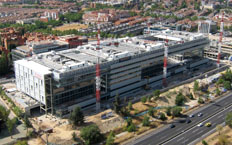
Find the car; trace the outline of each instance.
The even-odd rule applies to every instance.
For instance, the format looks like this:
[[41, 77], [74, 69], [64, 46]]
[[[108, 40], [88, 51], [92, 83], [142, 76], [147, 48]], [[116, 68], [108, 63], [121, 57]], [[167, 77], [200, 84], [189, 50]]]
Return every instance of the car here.
[[193, 118], [194, 116], [194, 114], [189, 115], [190, 118]]
[[211, 125], [210, 121], [209, 123], [208, 121], [205, 125], [206, 127], [210, 127]]
[[170, 128], [174, 128], [175, 126], [176, 125], [172, 124], [171, 123]]
[[199, 113], [198, 116], [199, 117], [203, 116], [203, 114], [201, 113]]
[[203, 123], [200, 123], [196, 126], [201, 127], [203, 126]]
[[191, 121], [189, 118], [187, 121], [186, 119], [186, 122], [187, 124], [192, 122]]

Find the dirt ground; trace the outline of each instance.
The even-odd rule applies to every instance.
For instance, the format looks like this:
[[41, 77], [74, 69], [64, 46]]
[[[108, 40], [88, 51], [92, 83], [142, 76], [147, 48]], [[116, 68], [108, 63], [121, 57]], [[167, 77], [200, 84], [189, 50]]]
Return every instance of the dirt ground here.
[[88, 25], [76, 23], [72, 23], [74, 24], [65, 24], [61, 26], [54, 28], [54, 30], [57, 30], [62, 31], [74, 29], [79, 30], [80, 29], [84, 29], [88, 28]]
[[[120, 116], [115, 113], [110, 109], [107, 110], [98, 114], [86, 117], [87, 124], [88, 123], [94, 123], [98, 126], [102, 133], [105, 133], [110, 131], [116, 128], [118, 128], [122, 127], [125, 123], [124, 119]], [[108, 117], [107, 119], [103, 119], [100, 117], [104, 114], [108, 114], [109, 113], [112, 112], [112, 117]]]
[[[216, 145], [216, 144], [218, 141], [219, 132], [216, 132], [212, 134], [204, 139], [209, 145]], [[231, 145], [232, 143], [232, 129], [227, 126], [225, 127], [223, 127], [222, 131], [220, 133], [224, 135], [226, 135], [226, 136], [230, 143], [229, 144]], [[202, 142], [200, 142], [195, 145], [202, 145]]]
[[[49, 134], [48, 141], [53, 143], [60, 144], [67, 144], [67, 145], [75, 143], [76, 142], [72, 141], [72, 133], [74, 132], [78, 135], [80, 134], [79, 130], [73, 130], [71, 126], [70, 124], [69, 126], [68, 120], [64, 119], [61, 119], [49, 116], [50, 115], [42, 115], [44, 116], [39, 116], [41, 117], [31, 119], [32, 123], [34, 127], [37, 131], [42, 130], [53, 128], [53, 132]], [[29, 140], [29, 144], [34, 145], [35, 143], [44, 142], [39, 138], [35, 139]], [[46, 134], [44, 134], [41, 136], [44, 141], [46, 141]]]
[[7, 84], [2, 84], [2, 85], [4, 88], [9, 89], [16, 88], [16, 84], [14, 83], [5, 83]]

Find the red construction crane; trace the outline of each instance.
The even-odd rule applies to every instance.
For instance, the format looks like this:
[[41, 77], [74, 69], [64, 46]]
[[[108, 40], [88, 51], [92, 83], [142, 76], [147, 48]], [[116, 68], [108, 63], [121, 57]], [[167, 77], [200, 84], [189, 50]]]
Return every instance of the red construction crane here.
[[164, 57], [163, 64], [164, 62], [163, 71], [163, 87], [166, 87], [167, 85], [167, 80], [166, 82], [167, 74], [167, 65], [168, 51], [168, 41], [167, 37], [165, 41], [164, 52]]
[[217, 64], [218, 69], [220, 67], [220, 63], [221, 51], [222, 42], [224, 27], [224, 12], [222, 12], [221, 23], [220, 28], [220, 32], [219, 45], [218, 49]]
[[101, 82], [100, 75], [100, 56], [99, 58], [100, 52], [99, 54], [100, 46], [100, 19], [99, 21], [100, 17], [98, 12], [98, 23], [97, 27], [98, 27], [97, 44], [96, 50], [97, 52], [97, 57], [96, 72], [96, 112], [99, 112], [100, 110], [100, 98], [101, 100], [100, 95]]

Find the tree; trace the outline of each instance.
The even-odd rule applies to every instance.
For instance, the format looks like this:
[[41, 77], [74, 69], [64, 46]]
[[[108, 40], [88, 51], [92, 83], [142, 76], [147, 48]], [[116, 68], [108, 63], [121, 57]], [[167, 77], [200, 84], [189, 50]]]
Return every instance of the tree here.
[[208, 143], [204, 140], [202, 140], [202, 144], [204, 145], [208, 145]]
[[12, 133], [16, 123], [16, 119], [15, 118], [13, 119], [8, 119], [6, 123], [8, 130], [11, 136], [12, 139]]
[[130, 115], [130, 114], [129, 110], [125, 107], [122, 107], [121, 111], [120, 109], [120, 113], [122, 116], [126, 116]]
[[148, 115], [152, 117], [154, 116], [154, 113], [155, 111], [153, 107], [150, 107], [148, 111]]
[[172, 110], [172, 116], [175, 117], [179, 117], [181, 115], [182, 109], [181, 107], [173, 107]]
[[27, 129], [27, 134], [28, 132], [28, 128], [32, 127], [32, 125], [30, 121], [31, 120], [29, 120], [27, 115], [24, 115], [24, 125]]
[[81, 138], [84, 140], [86, 145], [96, 144], [97, 143], [101, 141], [103, 137], [101, 133], [100, 132], [99, 128], [95, 125], [90, 125], [81, 129], [80, 134]]
[[224, 80], [225, 81], [221, 76], [216, 83], [217, 86], [221, 85], [219, 84], [224, 84]]
[[223, 76], [226, 81], [230, 81], [231, 83], [232, 79], [232, 73], [230, 69], [227, 69], [225, 74]]
[[194, 92], [199, 91], [199, 83], [196, 79], [194, 82]]
[[74, 133], [73, 131], [72, 136], [73, 141], [77, 141], [77, 136], [75, 132]]
[[191, 92], [189, 95], [189, 99], [194, 100], [194, 98]]
[[132, 123], [132, 118], [130, 117], [128, 117], [126, 121], [127, 123], [127, 127], [129, 127]]
[[141, 99], [141, 101], [143, 104], [146, 103], [147, 99], [146, 95], [145, 97], [144, 95]]
[[76, 126], [81, 125], [84, 121], [84, 117], [83, 112], [82, 112], [80, 107], [76, 107], [73, 111], [74, 112], [71, 112], [69, 119], [69, 120], [72, 124]]
[[176, 96], [175, 103], [177, 106], [182, 106], [184, 103], [185, 99], [183, 95], [181, 94], [183, 93], [180, 93]]
[[223, 128], [221, 125], [217, 125], [216, 128], [220, 136], [220, 134]]
[[171, 111], [172, 113], [172, 107], [168, 107], [167, 106], [166, 111], [167, 116], [171, 116], [172, 115]]
[[133, 109], [132, 102], [130, 100], [128, 104], [128, 109], [131, 110]]
[[221, 92], [217, 86], [216, 90], [216, 94], [218, 97], [221, 93]]
[[228, 112], [230, 113], [227, 113], [225, 121], [227, 126], [228, 125], [231, 129], [232, 127], [232, 112]]
[[218, 141], [219, 145], [230, 145], [230, 143], [226, 135], [221, 135], [218, 137]]
[[150, 125], [150, 121], [148, 120], [151, 119], [147, 116], [146, 115], [143, 119], [142, 124], [144, 126], [149, 126]]
[[106, 143], [106, 145], [114, 145], [114, 138], [115, 136], [113, 132], [111, 131], [107, 138]]
[[159, 113], [159, 116], [160, 120], [164, 121], [168, 119], [167, 118], [164, 113], [160, 112], [162, 113]]
[[231, 84], [230, 81], [225, 81], [224, 84], [224, 88], [228, 90], [232, 89], [231, 88]]
[[118, 94], [115, 96], [114, 107], [114, 111], [117, 113], [121, 112], [120, 111], [120, 106], [121, 102]]
[[0, 76], [3, 75], [5, 75], [8, 71], [8, 65], [6, 55], [3, 51], [2, 54], [0, 58]]
[[2, 127], [3, 128], [5, 125], [8, 119], [8, 117], [10, 113], [10, 111], [8, 110], [6, 110], [6, 108], [0, 105], [0, 132]]
[[153, 98], [153, 95], [149, 95], [148, 97], [148, 101], [151, 102], [152, 96]]
[[155, 90], [153, 93], [153, 94], [155, 98], [156, 101], [160, 96], [160, 90]]
[[136, 127], [133, 122], [127, 129], [128, 132], [135, 132], [136, 131]]
[[204, 104], [205, 103], [203, 99], [200, 97], [198, 99], [198, 103], [200, 104]]

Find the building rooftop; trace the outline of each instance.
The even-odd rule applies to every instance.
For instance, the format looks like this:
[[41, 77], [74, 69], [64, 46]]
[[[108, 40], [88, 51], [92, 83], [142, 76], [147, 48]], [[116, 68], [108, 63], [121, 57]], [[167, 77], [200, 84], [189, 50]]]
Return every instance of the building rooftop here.
[[52, 40], [43, 40], [45, 41], [40, 41], [36, 42], [36, 41], [31, 42], [27, 42], [27, 44], [22, 46], [18, 46], [17, 49], [24, 52], [29, 52], [32, 48], [32, 50], [43, 49], [51, 47], [57, 47], [55, 46], [66, 45], [64, 44], [69, 45], [67, 44], [69, 43], [60, 41]]
[[96, 46], [97, 48], [96, 42], [91, 42], [90, 44], [77, 47], [77, 48], [57, 52], [53, 51], [36, 55], [32, 55], [34, 56], [28, 59], [39, 64], [60, 73], [72, 70], [76, 70], [95, 65], [97, 61], [97, 58], [99, 55], [101, 63], [112, 61], [119, 59], [130, 57], [134, 55], [145, 53], [151, 51], [162, 50], [165, 46], [165, 40], [168, 39], [168, 44], [169, 46], [181, 44], [190, 41], [203, 38], [203, 34], [177, 31], [165, 30], [167, 31], [160, 31], [156, 33], [129, 38], [123, 38], [115, 40], [106, 40], [101, 43], [100, 50], [96, 52]]

